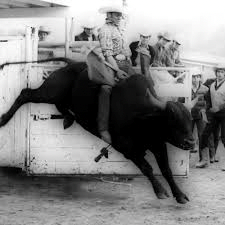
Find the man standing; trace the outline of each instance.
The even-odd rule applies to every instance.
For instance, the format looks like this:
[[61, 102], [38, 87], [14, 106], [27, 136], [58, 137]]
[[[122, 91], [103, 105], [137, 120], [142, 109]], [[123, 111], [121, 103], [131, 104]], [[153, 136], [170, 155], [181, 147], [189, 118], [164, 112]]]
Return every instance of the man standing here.
[[113, 5], [113, 6], [101, 8], [98, 12], [106, 14], [106, 21], [104, 25], [99, 29], [99, 36], [98, 34], [102, 54], [98, 52], [96, 54], [95, 50], [89, 53], [87, 57], [87, 63], [89, 71], [89, 75], [90, 79], [94, 80], [101, 84], [102, 84], [99, 96], [98, 116], [97, 120], [99, 133], [103, 140], [110, 144], [111, 142], [111, 136], [109, 132], [109, 128], [108, 123], [109, 123], [110, 103], [110, 97], [112, 88], [118, 80], [123, 79], [134, 72], [131, 65], [127, 49], [125, 48], [125, 44], [123, 34], [120, 28], [120, 23], [124, 13], [122, 6]]
[[201, 151], [202, 159], [196, 166], [198, 168], [203, 168], [208, 167], [209, 163], [208, 145], [208, 141], [209, 137], [213, 131], [217, 129], [220, 125], [221, 129], [221, 139], [224, 146], [225, 146], [225, 65], [219, 65], [215, 67], [216, 81], [212, 83], [210, 87], [211, 107], [208, 112], [210, 114], [209, 119], [210, 117], [209, 123], [207, 123], [206, 127], [203, 132], [199, 150]]
[[[206, 108], [206, 103], [205, 96], [209, 89], [209, 88], [202, 84], [202, 71], [198, 68], [196, 68], [190, 72], [192, 72], [192, 101], [197, 100], [192, 109], [191, 110], [191, 114], [193, 119], [192, 122], [192, 132], [194, 129], [195, 124], [197, 128], [198, 139], [200, 144], [201, 140], [202, 134], [206, 124], [206, 121], [204, 121], [205, 112]], [[201, 156], [200, 154], [200, 158], [201, 160]]]
[[145, 32], [141, 32], [140, 35], [140, 40], [138, 41], [132, 42], [129, 46], [132, 54], [130, 58], [131, 58], [132, 65], [135, 66], [140, 65], [140, 53], [143, 53], [149, 56], [150, 58], [150, 65], [152, 64], [154, 59], [155, 53], [153, 47], [149, 45], [149, 41], [151, 37], [151, 35]]

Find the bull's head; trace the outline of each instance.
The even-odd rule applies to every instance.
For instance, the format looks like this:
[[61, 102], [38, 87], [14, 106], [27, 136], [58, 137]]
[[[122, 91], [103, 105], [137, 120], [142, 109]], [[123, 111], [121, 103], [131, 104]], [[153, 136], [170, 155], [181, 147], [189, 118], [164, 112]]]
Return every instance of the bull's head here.
[[191, 115], [190, 113], [182, 103], [176, 102], [167, 102], [165, 110], [166, 115], [167, 119], [167, 136], [168, 142], [169, 142], [174, 145], [185, 150], [189, 150], [193, 148], [194, 146], [194, 140], [192, 134], [192, 120]]
[[165, 128], [166, 141], [174, 145], [179, 148], [186, 150], [191, 150], [194, 146], [194, 140], [192, 134], [192, 118], [190, 113], [187, 109], [182, 103], [176, 102], [172, 102], [170, 101], [166, 103], [162, 102], [154, 97], [147, 88], [147, 93], [151, 103], [158, 108], [160, 108], [163, 112], [165, 120], [167, 124], [165, 124]]

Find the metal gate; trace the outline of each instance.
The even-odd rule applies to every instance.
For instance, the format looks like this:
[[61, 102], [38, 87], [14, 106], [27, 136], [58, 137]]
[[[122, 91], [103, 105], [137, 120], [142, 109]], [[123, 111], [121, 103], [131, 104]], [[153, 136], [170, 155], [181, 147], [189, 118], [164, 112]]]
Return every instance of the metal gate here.
[[[27, 106], [22, 106], [8, 124], [0, 129], [0, 152], [1, 150], [0, 165], [3, 166], [12, 166], [24, 168], [26, 159], [27, 141], [26, 137], [27, 121]], [[13, 65], [11, 66], [5, 66], [3, 70], [0, 71], [0, 114], [6, 112], [19, 94], [21, 90], [27, 86], [27, 79], [25, 71], [25, 67], [21, 65]], [[20, 36], [12, 37], [0, 37], [0, 64], [5, 62], [25, 60], [25, 37]]]

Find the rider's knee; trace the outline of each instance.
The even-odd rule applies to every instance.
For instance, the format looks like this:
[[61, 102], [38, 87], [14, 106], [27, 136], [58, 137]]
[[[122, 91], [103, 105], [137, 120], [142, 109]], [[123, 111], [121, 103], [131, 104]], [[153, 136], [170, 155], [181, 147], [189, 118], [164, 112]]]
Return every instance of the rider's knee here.
[[112, 87], [108, 85], [102, 85], [101, 87], [101, 91], [108, 93], [111, 93]]

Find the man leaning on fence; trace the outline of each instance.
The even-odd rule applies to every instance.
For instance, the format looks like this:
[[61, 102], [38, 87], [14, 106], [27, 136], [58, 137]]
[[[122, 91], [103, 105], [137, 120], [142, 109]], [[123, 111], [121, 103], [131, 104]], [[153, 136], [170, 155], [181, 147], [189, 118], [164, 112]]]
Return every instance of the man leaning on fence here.
[[[153, 62], [152, 67], [171, 67], [171, 61], [166, 47], [171, 40], [172, 40], [171, 35], [167, 32], [165, 32], [163, 33], [158, 34], [158, 42], [153, 46], [155, 53], [154, 61]], [[179, 79], [179, 77], [176, 78], [165, 69], [166, 70], [159, 70], [155, 69], [157, 70], [153, 70], [151, 71], [151, 75], [155, 85], [156, 86], [160, 84], [164, 84], [177, 83]]]
[[94, 31], [95, 27], [93, 23], [89, 22], [87, 23], [86, 23], [82, 26], [83, 30], [83, 32], [75, 36], [75, 41], [96, 41], [98, 40], [96, 36], [93, 31]]

